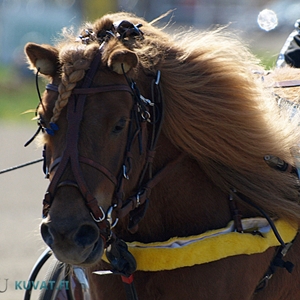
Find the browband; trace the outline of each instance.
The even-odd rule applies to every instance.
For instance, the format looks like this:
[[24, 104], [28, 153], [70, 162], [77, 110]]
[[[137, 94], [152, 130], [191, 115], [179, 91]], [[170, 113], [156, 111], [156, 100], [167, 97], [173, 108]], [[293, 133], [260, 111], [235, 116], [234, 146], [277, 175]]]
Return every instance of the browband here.
[[[82, 95], [83, 94], [93, 94], [105, 92], [120, 91], [126, 91], [132, 94], [133, 93], [131, 87], [127, 85], [104, 85], [102, 86], [90, 88], [74, 88], [72, 92], [72, 94]], [[46, 85], [46, 90], [49, 90], [53, 91], [58, 92], [58, 86], [50, 83]]]

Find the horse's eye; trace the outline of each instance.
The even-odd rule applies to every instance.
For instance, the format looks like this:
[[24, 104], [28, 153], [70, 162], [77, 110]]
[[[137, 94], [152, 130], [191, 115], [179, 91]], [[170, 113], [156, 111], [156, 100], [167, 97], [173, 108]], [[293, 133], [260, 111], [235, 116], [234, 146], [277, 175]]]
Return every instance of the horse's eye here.
[[120, 133], [124, 128], [126, 124], [126, 119], [122, 118], [115, 124], [115, 125], [113, 129], [113, 133]]

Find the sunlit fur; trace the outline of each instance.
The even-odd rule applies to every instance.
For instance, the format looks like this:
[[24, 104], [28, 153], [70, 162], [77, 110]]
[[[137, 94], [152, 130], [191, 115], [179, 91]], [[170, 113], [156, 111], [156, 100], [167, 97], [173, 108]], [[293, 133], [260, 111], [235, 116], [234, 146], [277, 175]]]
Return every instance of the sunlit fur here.
[[[166, 108], [163, 131], [173, 144], [196, 159], [214, 183], [227, 193], [232, 187], [250, 198], [261, 207], [273, 215], [300, 220], [300, 208], [298, 204], [298, 192], [295, 186], [295, 180], [291, 176], [275, 171], [267, 166], [263, 159], [266, 154], [275, 155], [293, 164], [290, 148], [297, 145], [299, 138], [297, 122], [290, 122], [287, 117], [279, 113], [273, 94], [274, 90], [262, 81], [261, 76], [252, 72], [261, 69], [257, 60], [238, 39], [224, 30], [217, 30], [203, 33], [193, 32], [172, 36], [161, 31], [143, 20], [125, 13], [106, 15], [106, 16], [92, 24], [87, 24], [96, 34], [106, 28], [110, 28], [111, 24], [125, 19], [137, 24], [143, 24], [144, 39], [124, 41], [124, 45], [135, 52], [139, 59], [139, 67], [136, 72], [137, 76], [141, 68], [147, 73], [153, 73], [156, 69], [161, 71], [161, 83]], [[58, 44], [62, 66], [62, 82], [59, 89], [61, 98], [66, 99], [57, 101], [52, 121], [58, 119], [60, 107], [65, 105], [70, 92], [82, 75], [78, 69], [86, 70], [96, 48], [95, 43], [85, 47], [79, 42], [74, 42], [77, 36], [67, 33]], [[113, 47], [123, 47], [120, 42], [113, 39], [108, 44], [107, 50]], [[64, 98], [65, 90], [68, 90]]]
[[[286, 80], [298, 80], [299, 82], [300, 76], [300, 69], [295, 68], [291, 68], [287, 66], [285, 67], [272, 70], [265, 76], [264, 75], [265, 85], [268, 86], [272, 86], [277, 82], [283, 81]], [[276, 94], [285, 99], [289, 101], [294, 103], [299, 104], [300, 100], [300, 89], [299, 85], [294, 87], [284, 88], [276, 88], [273, 90]]]
[[[300, 211], [296, 176], [274, 170], [265, 163], [264, 156], [270, 153], [294, 165], [290, 150], [299, 143], [299, 130], [297, 117], [290, 120], [289, 111], [278, 107], [275, 94], [298, 101], [297, 88], [292, 91], [272, 87], [279, 80], [300, 78], [297, 71], [290, 69], [272, 71], [269, 75], [265, 75], [257, 60], [237, 37], [222, 29], [206, 32], [185, 32], [171, 36], [144, 20], [126, 13], [118, 13], [105, 16], [92, 24], [85, 24], [79, 32], [84, 34], [87, 28], [97, 36], [103, 36], [112, 29], [112, 25], [123, 20], [142, 24], [143, 38], [131, 37], [121, 40], [112, 36], [102, 47], [101, 65], [94, 79], [94, 85], [127, 83], [124, 76], [120, 74], [119, 60], [112, 56], [116, 50], [131, 68], [125, 75], [133, 79], [144, 96], [153, 101], [150, 90], [151, 83], [157, 71], [161, 71], [161, 86], [165, 110], [165, 114], [153, 164], [154, 173], [179, 156], [181, 152], [187, 154], [151, 191], [149, 208], [134, 234], [127, 230], [127, 218], [121, 218], [114, 230], [117, 236], [125, 241], [156, 242], [165, 241], [174, 236], [190, 236], [226, 226], [232, 219], [228, 198], [232, 188], [249, 198], [271, 216], [300, 221]], [[260, 254], [232, 256], [209, 263], [174, 269], [169, 271], [149, 272], [136, 271], [134, 275], [138, 296], [142, 300], [199, 299], [256, 299], [299, 299], [299, 281], [300, 275], [299, 258], [300, 241], [298, 237], [284, 259], [296, 263], [292, 275], [285, 270], [278, 270], [265, 290], [255, 294], [255, 289], [267, 270], [278, 248], [273, 247]], [[60, 130], [52, 137], [43, 137], [47, 147], [49, 162], [62, 154], [67, 124], [65, 108], [73, 88], [85, 75], [97, 50], [102, 42], [95, 40], [85, 46], [75, 33], [64, 31], [60, 39], [54, 47], [29, 43], [25, 50], [32, 68], [40, 66], [40, 72], [50, 79], [52, 83], [59, 85], [59, 95], [53, 91], [45, 91], [39, 111], [48, 127], [50, 121], [58, 123]], [[83, 264], [85, 258], [74, 239], [79, 230], [81, 236], [94, 239], [85, 246], [95, 258], [86, 265], [92, 299], [125, 299], [125, 293], [119, 276], [95, 276], [92, 271], [111, 268], [101, 260], [103, 249], [89, 250], [102, 243], [94, 233], [98, 230], [78, 190], [71, 187], [60, 187], [47, 218], [43, 220], [44, 235], [55, 233], [58, 241], [53, 252], [67, 263]], [[113, 124], [107, 125], [106, 120], [111, 121], [110, 114], [120, 117], [119, 102], [125, 95], [112, 92], [105, 95], [88, 95], [78, 145], [80, 154], [100, 162], [117, 174], [121, 167], [127, 135], [124, 130], [119, 137], [111, 133]], [[97, 170], [93, 170], [88, 166], [82, 166], [84, 180], [100, 194], [97, 204], [109, 206], [114, 192], [111, 185], [103, 197], [106, 181]], [[132, 196], [136, 191], [136, 183], [146, 157], [139, 155], [137, 141], [132, 148], [133, 163], [131, 179], [125, 182], [125, 198]], [[256, 217], [262, 214], [238, 200], [237, 204], [243, 217]], [[127, 102], [122, 102], [125, 116], [129, 115], [131, 99], [127, 93]], [[93, 107], [101, 97], [106, 101], [102, 111]], [[105, 139], [99, 138], [99, 131], [104, 132]], [[82, 231], [88, 226], [90, 233]], [[90, 126], [89, 115], [94, 121]], [[119, 170], [112, 165], [119, 163]], [[93, 145], [100, 146], [94, 150]]]

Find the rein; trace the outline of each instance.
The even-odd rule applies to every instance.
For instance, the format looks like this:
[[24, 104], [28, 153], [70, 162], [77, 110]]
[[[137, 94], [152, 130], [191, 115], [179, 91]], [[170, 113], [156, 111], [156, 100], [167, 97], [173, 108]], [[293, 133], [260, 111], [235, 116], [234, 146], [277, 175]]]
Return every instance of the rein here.
[[8, 169], [4, 169], [0, 171], [0, 175], [8, 172], [23, 168], [24, 167], [26, 167], [43, 161], [43, 158], [39, 158], [41, 159], [38, 159], [25, 163], [15, 166], [7, 168]]

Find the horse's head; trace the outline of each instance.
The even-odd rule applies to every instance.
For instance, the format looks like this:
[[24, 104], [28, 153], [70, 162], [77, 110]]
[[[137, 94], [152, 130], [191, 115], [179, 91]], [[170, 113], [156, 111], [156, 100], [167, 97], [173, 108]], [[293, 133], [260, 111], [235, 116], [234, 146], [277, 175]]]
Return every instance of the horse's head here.
[[[43, 132], [43, 139], [45, 146], [45, 165], [50, 182], [44, 201], [44, 217], [41, 227], [42, 236], [47, 245], [51, 248], [59, 260], [72, 264], [83, 265], [92, 265], [100, 259], [104, 249], [110, 242], [113, 227], [119, 217], [125, 216], [131, 211], [139, 206], [143, 207], [145, 201], [141, 194], [146, 191], [139, 189], [141, 178], [146, 177], [144, 170], [151, 160], [151, 137], [149, 143], [147, 127], [152, 123], [153, 103], [144, 97], [149, 97], [150, 85], [139, 90], [133, 80], [138, 75], [138, 58], [136, 54], [123, 45], [122, 32], [114, 27], [114, 31], [110, 30], [108, 37], [94, 38], [98, 34], [90, 31], [84, 36], [80, 36], [79, 41], [53, 47], [45, 45], [27, 44], [25, 50], [31, 66], [50, 79], [42, 98], [38, 109], [39, 125]], [[138, 28], [131, 24], [127, 25], [131, 31], [125, 38], [140, 35]], [[151, 126], [151, 133], [155, 131]]]

